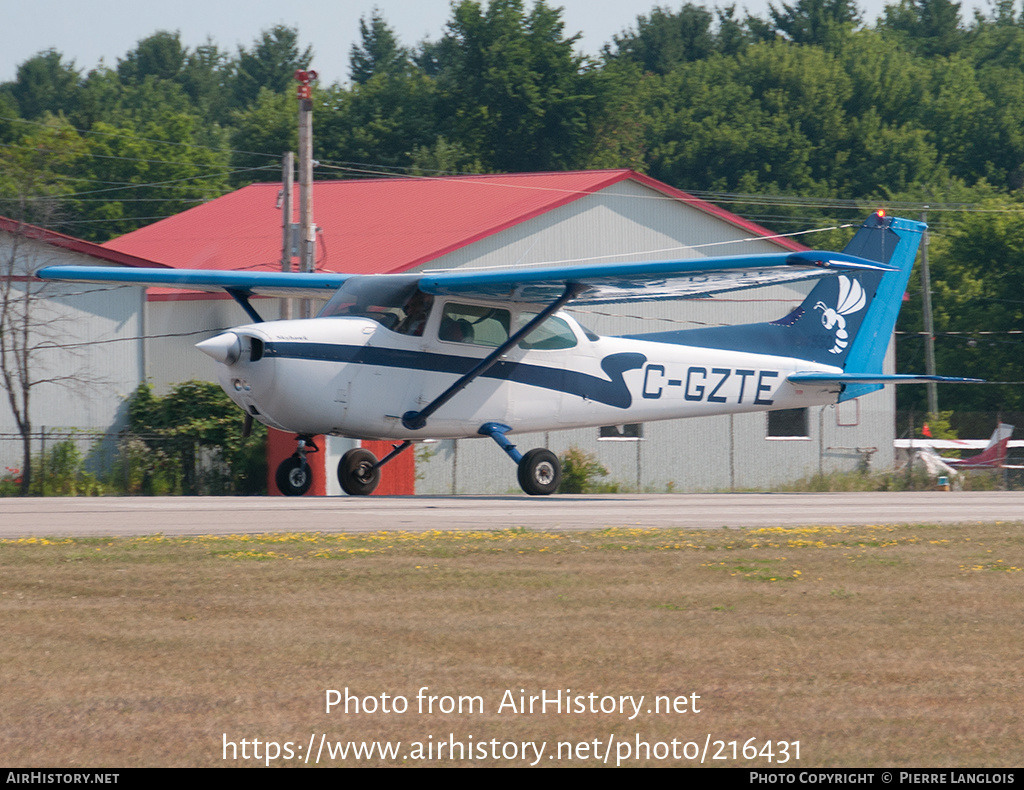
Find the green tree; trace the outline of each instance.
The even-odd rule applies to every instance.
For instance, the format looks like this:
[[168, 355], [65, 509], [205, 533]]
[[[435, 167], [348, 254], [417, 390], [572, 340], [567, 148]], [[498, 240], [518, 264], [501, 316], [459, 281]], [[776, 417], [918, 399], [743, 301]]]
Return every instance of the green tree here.
[[[1019, 287], [1024, 268], [1024, 206], [1018, 201], [1000, 200], [986, 204], [994, 213], [977, 213], [945, 219], [945, 238], [938, 248], [932, 277], [935, 329], [940, 338], [936, 345], [936, 365], [940, 374], [976, 376], [992, 381], [1024, 381], [1024, 341], [1017, 332], [1024, 331], [1024, 301], [1020, 298]], [[954, 401], [943, 397], [944, 406], [955, 402], [958, 409], [971, 411], [1024, 410], [1024, 394], [1018, 385], [992, 386], [958, 386]], [[948, 332], [969, 333], [953, 335]]]
[[181, 85], [197, 111], [210, 123], [226, 124], [230, 117], [230, 107], [231, 85], [235, 69], [234, 61], [210, 39], [193, 51], [189, 52], [177, 80]]
[[81, 185], [81, 162], [87, 150], [87, 144], [73, 127], [63, 118], [47, 114], [38, 121], [12, 123], [10, 129], [15, 136], [11, 142], [0, 148], [0, 214], [25, 222], [58, 230], [60, 223], [69, 218], [69, 204], [66, 197]]
[[250, 50], [239, 48], [235, 77], [233, 82], [234, 106], [240, 108], [247, 107], [257, 99], [262, 89], [267, 89], [277, 94], [295, 86], [294, 71], [308, 69], [313, 59], [312, 46], [300, 51], [298, 30], [281, 24], [270, 29], [263, 31]]
[[[685, 3], [677, 13], [667, 8], [654, 7], [648, 16], [641, 15], [637, 19], [636, 30], [631, 29], [613, 37], [614, 50], [607, 44], [604, 49], [606, 59], [624, 59], [639, 65], [644, 71], [664, 75], [674, 69], [678, 64], [708, 57], [717, 47], [712, 31], [713, 15], [706, 7]], [[731, 20], [731, 8], [727, 19]]]
[[836, 58], [818, 47], [798, 47], [782, 42], [752, 45], [735, 58], [718, 56], [680, 66], [652, 89], [647, 108], [647, 157], [652, 175], [684, 189], [817, 196], [830, 195], [845, 179], [845, 150], [848, 144], [849, 124], [843, 108], [853, 89]]
[[72, 63], [65, 63], [61, 53], [54, 49], [49, 49], [25, 61], [18, 67], [15, 81], [9, 85], [9, 91], [17, 103], [21, 117], [28, 119], [36, 119], [48, 112], [53, 114], [68, 113], [74, 110], [78, 104], [81, 75]]
[[102, 121], [108, 122], [121, 111], [124, 98], [125, 89], [116, 71], [100, 65], [88, 73], [82, 83], [78, 102], [74, 111], [69, 114], [69, 119], [76, 128], [89, 130], [95, 122]]
[[521, 0], [492, 0], [485, 11], [475, 0], [463, 0], [454, 6], [444, 47], [437, 50], [444, 58], [439, 64], [438, 87], [441, 93], [440, 116], [444, 121], [441, 133], [465, 146], [489, 169], [503, 171], [558, 169], [571, 166], [586, 147], [590, 112], [593, 101], [593, 69], [574, 49], [576, 37], [565, 38], [559, 11], [538, 0], [528, 14]]
[[[164, 397], [156, 397], [147, 383], [139, 386], [128, 404], [129, 431], [141, 438], [150, 449], [152, 459], [160, 463], [147, 471], [151, 480], [158, 473], [171, 481], [172, 492], [188, 494], [208, 493], [241, 494], [265, 493], [266, 475], [266, 428], [257, 423], [248, 439], [241, 436], [242, 416], [238, 409], [216, 384], [192, 381], [177, 385]], [[144, 489], [151, 484], [141, 483]]]
[[364, 84], [375, 75], [384, 74], [396, 76], [405, 74], [411, 65], [410, 52], [400, 45], [394, 32], [384, 19], [379, 10], [375, 8], [368, 23], [364, 16], [360, 18], [360, 44], [353, 44], [350, 50], [350, 64], [349, 75], [354, 84]]
[[779, 8], [772, 3], [769, 4], [769, 15], [777, 31], [787, 39], [797, 44], [835, 47], [841, 39], [861, 23], [861, 14], [855, 0], [798, 0], [793, 6], [783, 2]]
[[960, 18], [960, 3], [949, 0], [900, 0], [895, 4], [886, 6], [883, 17], [879, 21], [879, 28], [900, 38], [908, 47], [925, 56], [948, 56], [958, 51], [964, 43], [965, 39]]
[[[297, 101], [294, 92], [275, 93], [263, 87], [254, 103], [233, 113], [231, 127], [232, 167], [236, 172], [231, 181], [236, 186], [255, 181], [281, 181], [281, 157], [285, 151], [296, 151], [298, 138], [297, 123]], [[322, 113], [314, 113], [314, 144], [319, 148], [324, 144], [319, 132]]]
[[[364, 83], [354, 85], [348, 90], [334, 88], [323, 92], [322, 109], [314, 115], [314, 138], [319, 156], [328, 161], [352, 162], [389, 167], [409, 167], [417, 150], [422, 163], [425, 149], [433, 148], [439, 137], [436, 113], [437, 91], [435, 81], [418, 72], [408, 74], [379, 73]], [[476, 157], [461, 144], [457, 158], [464, 163], [476, 161]]]
[[109, 121], [98, 121], [92, 125], [88, 139], [88, 156], [84, 157], [78, 169], [79, 175], [102, 187], [87, 190], [75, 199], [81, 225], [77, 235], [100, 241], [135, 229], [156, 219], [178, 213], [203, 201], [222, 195], [228, 190], [229, 156], [226, 136], [215, 127], [211, 128], [191, 110], [191, 105], [181, 87], [169, 81], [148, 77], [141, 85], [125, 88], [118, 111], [111, 113]]
[[[1024, 330], [1024, 302], [1016, 293], [1024, 265], [1024, 205], [1019, 196], [1008, 197], [984, 182], [968, 187], [952, 178], [945, 189], [930, 189], [931, 203], [952, 206], [960, 204], [975, 210], [929, 212], [930, 238], [929, 250], [937, 374], [979, 377], [993, 382], [1021, 380], [1024, 375], [1024, 358], [1020, 331]], [[939, 392], [940, 407], [954, 410], [954, 424], [962, 425], [965, 413], [1024, 410], [1024, 398], [1018, 385], [944, 385]], [[900, 373], [925, 371], [921, 288], [916, 275], [909, 284], [909, 298], [899, 317], [897, 340], [897, 368]], [[923, 413], [926, 409], [926, 394], [923, 385], [897, 388], [898, 408]]]
[[140, 40], [136, 48], [128, 53], [123, 59], [119, 59], [117, 71], [122, 82], [126, 84], [137, 84], [143, 82], [148, 76], [166, 80], [175, 80], [180, 77], [186, 63], [187, 53], [180, 40], [180, 32], [158, 31], [152, 35]]

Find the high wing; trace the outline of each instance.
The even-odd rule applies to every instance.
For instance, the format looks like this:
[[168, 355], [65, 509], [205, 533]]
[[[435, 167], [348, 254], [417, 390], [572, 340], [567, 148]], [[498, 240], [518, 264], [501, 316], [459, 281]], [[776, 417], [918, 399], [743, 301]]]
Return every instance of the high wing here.
[[436, 295], [456, 295], [488, 301], [548, 303], [558, 298], [570, 283], [585, 287], [572, 301], [577, 304], [594, 304], [703, 297], [718, 293], [818, 278], [849, 270], [894, 271], [891, 267], [843, 253], [804, 251], [800, 252], [631, 263], [613, 263], [513, 269], [461, 270], [425, 272], [420, 281], [420, 290]]
[[106, 283], [113, 285], [125, 285], [178, 288], [208, 292], [226, 292], [243, 296], [302, 297], [308, 298], [318, 294], [324, 299], [328, 298], [352, 275], [331, 273], [258, 272], [98, 266], [51, 266], [40, 270], [36, 275], [41, 279], [73, 282]]
[[[455, 295], [487, 301], [549, 303], [561, 297], [568, 285], [579, 286], [573, 302], [590, 304], [701, 297], [722, 292], [818, 278], [842, 271], [893, 271], [889, 266], [842, 253], [805, 251], [801, 252], [631, 263], [550, 266], [534, 268], [442, 271], [423, 273], [418, 284], [422, 291], [436, 295]], [[86, 266], [52, 266], [38, 271], [40, 279], [79, 282], [103, 282], [115, 285], [160, 286], [212, 292], [225, 291], [237, 298], [255, 296], [295, 297], [328, 296], [354, 275], [333, 273], [291, 273]]]

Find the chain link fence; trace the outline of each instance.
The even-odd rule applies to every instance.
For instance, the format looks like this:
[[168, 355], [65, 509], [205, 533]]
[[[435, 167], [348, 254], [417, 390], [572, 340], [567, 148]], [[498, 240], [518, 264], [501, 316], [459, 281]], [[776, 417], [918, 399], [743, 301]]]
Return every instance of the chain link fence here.
[[[42, 427], [29, 435], [31, 473], [28, 496], [175, 495], [221, 495], [266, 493], [265, 470], [252, 470], [242, 485], [219, 449], [201, 445], [190, 438], [126, 432], [115, 433], [86, 429]], [[4, 466], [0, 473], [0, 496], [20, 495], [24, 476], [24, 438], [19, 433], [0, 433], [0, 457]]]

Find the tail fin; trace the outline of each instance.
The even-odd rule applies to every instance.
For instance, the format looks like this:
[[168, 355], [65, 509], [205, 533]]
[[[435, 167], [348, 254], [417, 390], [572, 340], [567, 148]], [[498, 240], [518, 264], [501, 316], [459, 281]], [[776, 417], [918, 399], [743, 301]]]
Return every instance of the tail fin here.
[[957, 468], [983, 468], [1002, 467], [1005, 463], [1009, 442], [1014, 430], [1014, 426], [1004, 423], [1000, 423], [991, 437], [987, 446], [980, 454], [964, 459], [954, 459], [942, 458], [946, 463]]
[[[841, 367], [847, 375], [881, 375], [884, 357], [893, 332], [925, 225], [911, 220], [886, 217], [879, 212], [868, 218], [845, 249], [845, 253], [892, 266], [896, 271], [849, 273], [819, 281], [801, 305], [789, 315], [770, 325], [789, 327], [800, 335], [799, 348], [790, 354], [815, 362]], [[847, 400], [881, 388], [880, 383], [848, 383], [840, 400]]]
[[895, 268], [887, 272], [869, 271], [849, 272], [820, 280], [799, 307], [783, 318], [769, 323], [687, 330], [630, 336], [646, 340], [726, 350], [746, 351], [790, 357], [842, 368], [843, 374], [807, 374], [805, 381], [826, 381], [842, 384], [841, 400], [847, 400], [881, 388], [882, 365], [925, 225], [911, 220], [887, 217], [879, 211], [864, 222], [843, 252]]

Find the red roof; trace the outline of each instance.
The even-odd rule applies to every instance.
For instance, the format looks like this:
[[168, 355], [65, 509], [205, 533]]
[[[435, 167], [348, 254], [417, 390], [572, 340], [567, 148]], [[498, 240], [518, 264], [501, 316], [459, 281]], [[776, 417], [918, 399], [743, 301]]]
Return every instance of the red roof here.
[[[735, 226], [752, 235], [771, 235], [766, 229], [632, 170], [591, 171], [428, 178], [398, 178], [315, 182], [313, 202], [315, 223], [325, 230], [318, 236], [317, 270], [351, 273], [391, 273], [405, 271], [555, 208], [625, 180], [634, 180]], [[104, 247], [180, 268], [280, 271], [282, 216], [277, 206], [281, 185], [259, 182], [107, 242]], [[784, 249], [801, 250], [805, 247], [788, 239], [776, 239]], [[297, 217], [298, 195], [294, 201]]]
[[121, 251], [48, 230], [44, 228], [0, 216], [0, 231], [19, 234], [25, 237], [112, 263], [137, 267], [164, 266], [152, 260], [140, 258], [133, 254]]

